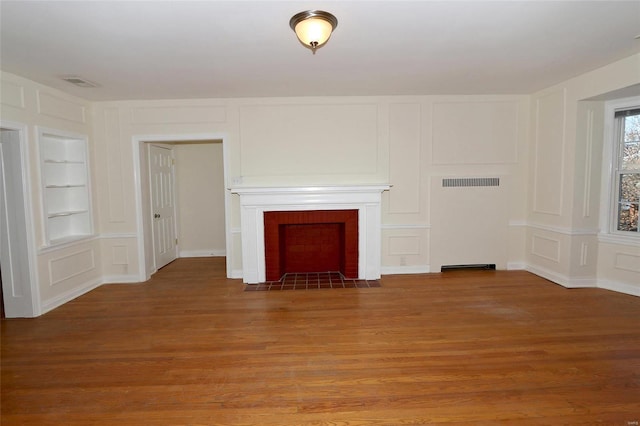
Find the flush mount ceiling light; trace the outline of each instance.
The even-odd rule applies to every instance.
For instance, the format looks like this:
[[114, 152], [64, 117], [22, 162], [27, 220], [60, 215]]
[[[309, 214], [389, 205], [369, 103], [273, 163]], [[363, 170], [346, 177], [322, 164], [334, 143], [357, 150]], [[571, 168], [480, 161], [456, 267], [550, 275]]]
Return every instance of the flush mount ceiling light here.
[[301, 43], [312, 50], [314, 55], [317, 48], [325, 44], [330, 37], [332, 32], [337, 26], [338, 22], [336, 17], [328, 12], [317, 10], [309, 10], [294, 15], [290, 20], [290, 26], [295, 32]]

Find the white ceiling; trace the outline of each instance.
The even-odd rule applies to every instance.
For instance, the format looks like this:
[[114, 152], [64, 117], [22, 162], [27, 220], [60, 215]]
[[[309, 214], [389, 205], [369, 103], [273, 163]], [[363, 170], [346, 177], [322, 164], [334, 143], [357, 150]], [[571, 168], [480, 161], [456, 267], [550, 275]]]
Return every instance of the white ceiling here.
[[[90, 100], [359, 95], [507, 94], [531, 93], [640, 51], [640, 1], [304, 1], [74, 1], [0, 1], [1, 69]], [[314, 55], [298, 42], [288, 24], [291, 16], [306, 9], [321, 9], [335, 14], [340, 23], [328, 43]], [[79, 88], [59, 79], [64, 75], [77, 75], [101, 85], [97, 88]]]

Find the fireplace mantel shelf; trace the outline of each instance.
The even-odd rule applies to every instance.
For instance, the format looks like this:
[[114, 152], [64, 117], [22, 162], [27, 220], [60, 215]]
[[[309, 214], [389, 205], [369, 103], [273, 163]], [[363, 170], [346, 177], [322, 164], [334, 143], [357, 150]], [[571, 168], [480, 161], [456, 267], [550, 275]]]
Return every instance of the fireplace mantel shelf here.
[[370, 184], [366, 185], [342, 185], [312, 186], [290, 186], [284, 187], [280, 186], [276, 187], [271, 187], [267, 186], [261, 187], [243, 187], [241, 186], [229, 188], [232, 193], [243, 194], [283, 194], [306, 193], [320, 193], [337, 192], [341, 193], [348, 192], [355, 192], [359, 193], [368, 192], [381, 192], [390, 189], [391, 185], [387, 184]]
[[240, 196], [243, 264], [243, 279], [245, 283], [259, 283], [265, 281], [264, 213], [270, 211], [337, 210], [358, 209], [358, 279], [380, 279], [381, 225], [381, 195], [383, 191], [391, 189], [389, 184], [365, 184], [359, 185], [266, 187], [236, 187], [229, 189]]

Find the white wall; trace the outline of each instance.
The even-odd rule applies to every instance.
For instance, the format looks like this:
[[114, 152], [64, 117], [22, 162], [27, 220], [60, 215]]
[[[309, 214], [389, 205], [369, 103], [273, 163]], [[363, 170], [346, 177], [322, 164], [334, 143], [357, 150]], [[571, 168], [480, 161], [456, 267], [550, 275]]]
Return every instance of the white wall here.
[[[92, 116], [89, 102], [5, 72], [0, 75], [1, 83], [1, 120], [23, 125], [27, 130], [26, 138], [28, 153], [28, 169], [27, 174], [32, 190], [29, 201], [32, 208], [31, 216], [34, 240], [33, 245], [36, 249], [34, 267], [40, 299], [35, 305], [40, 307], [39, 315], [103, 283], [102, 252], [100, 241], [93, 237], [70, 243], [47, 247], [44, 231], [45, 217], [42, 206], [42, 186], [40, 181], [37, 130], [38, 126], [63, 132], [89, 136], [90, 168], [96, 162], [94, 141], [92, 137]], [[96, 209], [94, 204], [94, 220], [97, 234], [100, 229], [100, 221], [95, 219]], [[92, 173], [91, 179], [95, 187], [95, 175]]]
[[[30, 178], [35, 183], [32, 198], [36, 245], [43, 244], [41, 201], [35, 144], [35, 125], [89, 135], [96, 238], [39, 252], [37, 266], [43, 305], [47, 310], [105, 281], [138, 281], [148, 269], [142, 234], [146, 201], [139, 195], [144, 184], [144, 171], [138, 163], [146, 141], [223, 140], [226, 186], [294, 185], [391, 183], [393, 187], [383, 194], [382, 243], [382, 273], [437, 272], [443, 264], [494, 263], [500, 268], [524, 268], [567, 286], [603, 285], [609, 288], [637, 291], [640, 274], [627, 266], [640, 259], [637, 245], [600, 240], [597, 228], [602, 138], [602, 101], [592, 98], [640, 83], [640, 55], [636, 55], [528, 96], [439, 96], [218, 99], [104, 102], [91, 104], [10, 74], [2, 73], [2, 118], [28, 125], [31, 157]], [[240, 216], [238, 198], [226, 190], [228, 276], [241, 277]], [[499, 177], [499, 188], [442, 188], [443, 177]], [[63, 280], [51, 280], [51, 265], [62, 258], [69, 267]]]
[[600, 192], [602, 173], [608, 173], [608, 164], [603, 162], [604, 116], [604, 101], [609, 93], [623, 94], [624, 90], [640, 83], [640, 55], [635, 55], [541, 91], [532, 95], [532, 116], [531, 149], [528, 227], [526, 245], [527, 269], [568, 287], [598, 286], [640, 295], [640, 269], [627, 266], [640, 264], [640, 240], [621, 241], [609, 238], [606, 229], [600, 229], [600, 204], [608, 202], [607, 195]]
[[175, 166], [177, 197], [179, 252], [181, 257], [226, 256], [225, 227], [223, 147], [221, 142], [183, 143], [174, 144], [176, 165]]
[[[406, 272], [439, 272], [442, 265], [492, 263], [501, 269], [520, 266], [525, 258], [521, 247], [510, 245], [510, 240], [522, 238], [525, 230], [519, 225], [524, 221], [526, 199], [524, 191], [527, 158], [528, 100], [527, 96], [437, 96], [393, 99], [389, 107], [389, 155], [391, 192], [384, 194], [383, 237], [383, 273]], [[496, 188], [443, 188], [442, 179], [453, 177], [500, 177], [500, 186]]]
[[[342, 184], [391, 183], [393, 187], [383, 199], [383, 273], [439, 271], [441, 264], [494, 263], [501, 268], [522, 264], [524, 257], [522, 246], [511, 242], [525, 238], [522, 223], [525, 217], [526, 138], [528, 127], [528, 96], [439, 96], [435, 97], [355, 97], [113, 102], [95, 104], [97, 138], [104, 160], [97, 167], [100, 182], [118, 182], [100, 193], [98, 202], [108, 215], [101, 219], [103, 228], [136, 233], [135, 210], [123, 207], [135, 204], [135, 173], [132, 156], [132, 140], [158, 140], [159, 136], [185, 139], [194, 134], [220, 134], [228, 150], [226, 182], [234, 186], [298, 186]], [[442, 191], [442, 177], [500, 177], [501, 185], [488, 197], [483, 197], [479, 188], [459, 188]], [[236, 197], [232, 198], [230, 211], [231, 249], [227, 254], [231, 265], [230, 276], [240, 276], [241, 266], [239, 209]], [[466, 214], [470, 219], [461, 227], [449, 219], [456, 213]], [[454, 205], [452, 200], [471, 200], [462, 206]], [[491, 232], [498, 238], [484, 238]], [[113, 263], [106, 258], [105, 269]], [[130, 270], [136, 267], [132, 259]]]
[[[150, 211], [148, 200], [144, 193], [148, 187], [146, 166], [144, 161], [147, 142], [162, 142], [208, 140], [222, 140], [223, 146], [230, 144], [236, 139], [237, 129], [229, 126], [229, 122], [237, 121], [237, 113], [229, 109], [225, 100], [177, 100], [173, 101], [138, 101], [97, 103], [93, 105], [97, 157], [101, 159], [94, 167], [100, 187], [96, 199], [101, 214], [100, 219], [102, 232], [110, 237], [103, 240], [104, 252], [107, 257], [104, 261], [104, 273], [109, 276], [128, 274], [128, 280], [142, 281], [152, 273], [150, 233]], [[226, 243], [232, 249], [227, 251], [230, 276], [237, 276], [241, 268], [239, 218], [230, 217], [228, 225], [232, 231], [232, 239]], [[231, 167], [237, 171], [239, 162], [238, 154], [234, 152], [227, 156]]]

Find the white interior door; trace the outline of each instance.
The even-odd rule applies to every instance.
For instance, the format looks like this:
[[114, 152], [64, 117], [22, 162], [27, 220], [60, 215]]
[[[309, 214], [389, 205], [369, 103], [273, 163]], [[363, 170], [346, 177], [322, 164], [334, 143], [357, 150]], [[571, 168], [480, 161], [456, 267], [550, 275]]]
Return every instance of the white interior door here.
[[172, 148], [151, 145], [149, 151], [149, 164], [151, 201], [153, 220], [153, 242], [155, 266], [158, 269], [175, 260], [177, 256], [177, 241], [176, 236], [174, 172], [173, 161], [174, 157]]
[[2, 288], [6, 317], [31, 317], [35, 315], [31, 285], [28, 248], [24, 182], [22, 176], [22, 166], [19, 130], [1, 129], [0, 134], [0, 259]]

